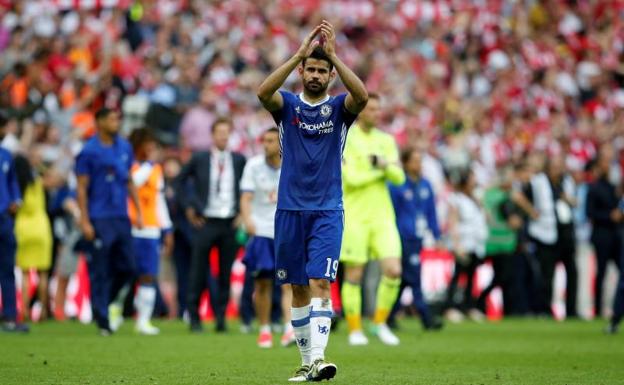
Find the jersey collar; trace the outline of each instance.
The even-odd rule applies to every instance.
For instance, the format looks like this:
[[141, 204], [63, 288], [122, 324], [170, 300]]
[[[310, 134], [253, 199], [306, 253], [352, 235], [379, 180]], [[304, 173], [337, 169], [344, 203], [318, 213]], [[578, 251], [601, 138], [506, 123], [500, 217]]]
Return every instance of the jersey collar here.
[[330, 96], [326, 94], [326, 98], [316, 103], [311, 103], [307, 101], [306, 100], [303, 92], [302, 91], [299, 95], [299, 99], [304, 103], [309, 106], [314, 107], [318, 106], [327, 102], [330, 98]]
[[99, 134], [96, 133], [95, 138], [100, 147], [107, 148], [114, 147], [117, 145], [119, 137], [118, 135], [115, 135], [111, 144], [106, 144], [103, 142], [102, 141], [99, 135]]

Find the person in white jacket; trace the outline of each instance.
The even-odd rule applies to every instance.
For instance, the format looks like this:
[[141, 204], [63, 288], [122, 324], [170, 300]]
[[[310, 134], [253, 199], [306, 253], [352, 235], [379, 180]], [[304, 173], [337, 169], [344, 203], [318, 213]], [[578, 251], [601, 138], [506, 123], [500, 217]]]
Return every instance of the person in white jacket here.
[[[472, 295], [473, 277], [476, 270], [483, 260], [485, 253], [485, 248], [488, 232], [485, 212], [480, 202], [475, 196], [476, 183], [474, 173], [469, 169], [451, 173], [450, 179], [454, 186], [454, 192], [450, 199], [449, 221], [450, 249], [455, 257], [455, 270], [448, 289], [446, 302], [447, 316], [451, 322], [457, 322], [463, 320], [465, 314], [469, 315], [474, 321], [481, 321], [484, 317], [481, 311], [477, 309], [476, 302]], [[455, 301], [455, 294], [459, 279], [462, 274], [467, 275], [467, 282], [460, 301]]]
[[565, 165], [563, 157], [555, 155], [549, 158], [542, 172], [535, 174], [526, 188], [524, 193], [532, 204], [536, 214], [528, 223], [528, 233], [535, 246], [535, 252], [539, 262], [541, 279], [540, 302], [540, 312], [545, 315], [551, 315], [551, 305], [553, 293], [553, 280], [556, 263], [560, 261], [564, 264], [567, 276], [566, 299], [566, 313], [568, 317], [576, 317], [577, 270], [575, 261], [576, 245], [572, 209], [576, 205], [575, 192], [575, 185], [573, 179], [565, 173]]

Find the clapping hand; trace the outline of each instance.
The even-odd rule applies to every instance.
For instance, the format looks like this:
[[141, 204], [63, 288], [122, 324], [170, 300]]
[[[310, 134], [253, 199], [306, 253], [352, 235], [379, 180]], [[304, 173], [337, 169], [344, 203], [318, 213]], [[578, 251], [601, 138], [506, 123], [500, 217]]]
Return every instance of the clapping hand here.
[[302, 43], [296, 54], [301, 60], [309, 56], [315, 47], [319, 45], [319, 42], [314, 40], [314, 39], [318, 34], [321, 30], [321, 25], [318, 25], [309, 33]]
[[324, 50], [328, 57], [332, 57], [335, 53], [335, 46], [336, 38], [334, 29], [333, 25], [326, 20], [323, 20], [319, 27], [321, 31], [321, 40], [320, 45]]

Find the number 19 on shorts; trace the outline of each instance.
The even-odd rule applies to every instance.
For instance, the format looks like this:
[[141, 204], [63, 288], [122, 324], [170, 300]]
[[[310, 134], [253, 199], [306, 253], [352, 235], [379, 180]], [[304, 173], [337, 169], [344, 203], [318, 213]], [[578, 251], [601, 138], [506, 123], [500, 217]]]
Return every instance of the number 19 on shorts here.
[[338, 260], [333, 260], [332, 262], [332, 258], [329, 257], [325, 260], [327, 260], [327, 264], [325, 276], [334, 280], [336, 279], [337, 270], [339, 262]]

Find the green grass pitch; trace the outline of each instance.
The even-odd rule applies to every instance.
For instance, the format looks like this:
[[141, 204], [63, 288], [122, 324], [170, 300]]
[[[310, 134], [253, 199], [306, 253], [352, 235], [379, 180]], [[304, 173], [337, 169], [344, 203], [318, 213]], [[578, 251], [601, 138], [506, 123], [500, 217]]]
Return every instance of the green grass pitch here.
[[[403, 320], [400, 333], [401, 346], [387, 347], [372, 337], [370, 346], [353, 348], [347, 345], [344, 322], [331, 336], [327, 356], [339, 366], [337, 376], [331, 383], [353, 385], [372, 384], [624, 384], [624, 335], [606, 336], [600, 332], [605, 323], [573, 321], [562, 323], [544, 320], [507, 320], [499, 323], [448, 325], [442, 332], [424, 333], [416, 320]], [[284, 384], [299, 360], [296, 347], [261, 350], [255, 346], [255, 335], [240, 335], [237, 324], [231, 324], [228, 334], [216, 335], [209, 324], [204, 335], [190, 335], [184, 323], [169, 321], [155, 323], [163, 329], [161, 336], [147, 337], [133, 335], [131, 322], [127, 322], [117, 334], [109, 338], [99, 337], [93, 325], [46, 323], [34, 325], [29, 336], [0, 334], [0, 385], [46, 384], [193, 384]]]

